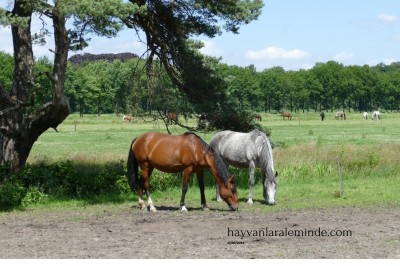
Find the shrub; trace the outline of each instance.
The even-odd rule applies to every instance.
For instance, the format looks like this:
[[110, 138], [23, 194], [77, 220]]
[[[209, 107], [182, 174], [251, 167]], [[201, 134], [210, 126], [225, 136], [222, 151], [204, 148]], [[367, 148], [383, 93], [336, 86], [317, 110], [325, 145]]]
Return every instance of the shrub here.
[[124, 168], [122, 161], [116, 162], [99, 163], [83, 161], [73, 162], [68, 160], [51, 163], [42, 162], [37, 164], [27, 165], [19, 174], [19, 179], [23, 181], [25, 187], [36, 187], [37, 191], [54, 196], [83, 198], [93, 196], [105, 195], [111, 193], [120, 192], [123, 187], [123, 183], [122, 179], [126, 180]]
[[0, 209], [5, 210], [7, 210], [19, 207], [22, 205], [22, 200], [23, 200], [25, 196], [27, 191], [24, 187], [20, 182], [16, 180], [4, 179], [0, 184]]

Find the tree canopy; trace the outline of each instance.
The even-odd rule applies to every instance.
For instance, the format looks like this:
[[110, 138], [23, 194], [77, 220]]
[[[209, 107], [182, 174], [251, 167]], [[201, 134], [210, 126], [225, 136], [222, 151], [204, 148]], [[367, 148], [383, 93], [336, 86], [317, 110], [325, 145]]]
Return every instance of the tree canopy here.
[[[199, 0], [184, 1], [176, 0], [52, 0], [12, 0], [8, 9], [0, 8], [0, 25], [11, 25], [14, 53], [14, 69], [12, 86], [4, 89], [4, 84], [0, 86], [0, 164], [11, 163], [17, 169], [24, 165], [33, 144], [40, 135], [49, 128], [56, 128], [69, 114], [69, 103], [64, 88], [66, 76], [68, 52], [85, 48], [93, 34], [112, 38], [125, 26], [134, 29], [133, 34], [140, 30], [145, 33], [149, 56], [147, 60], [146, 69], [148, 77], [154, 76], [157, 61], [163, 66], [169, 77], [181, 93], [188, 95], [188, 99], [194, 101], [200, 90], [206, 89], [208, 93], [219, 95], [217, 87], [220, 83], [207, 84], [204, 88], [193, 86], [199, 84], [193, 81], [194, 76], [187, 71], [197, 70], [206, 75], [212, 75], [212, 71], [203, 64], [202, 58], [191, 49], [189, 38], [198, 35], [215, 36], [224, 30], [237, 33], [241, 25], [249, 23], [260, 15], [263, 4], [262, 0], [223, 0], [219, 1]], [[55, 44], [52, 70], [38, 73], [34, 72], [34, 58], [32, 46], [34, 42], [43, 44], [45, 37], [51, 35]], [[41, 18], [46, 17], [51, 20], [51, 25], [44, 24], [38, 33], [31, 33], [31, 21], [34, 14]], [[38, 91], [51, 90], [51, 99], [41, 107], [35, 108]], [[87, 84], [87, 89], [102, 98], [109, 93], [102, 90], [110, 90], [108, 85], [96, 92], [95, 86], [96, 80]], [[49, 79], [48, 87], [40, 88], [34, 83], [38, 75], [44, 75]]]

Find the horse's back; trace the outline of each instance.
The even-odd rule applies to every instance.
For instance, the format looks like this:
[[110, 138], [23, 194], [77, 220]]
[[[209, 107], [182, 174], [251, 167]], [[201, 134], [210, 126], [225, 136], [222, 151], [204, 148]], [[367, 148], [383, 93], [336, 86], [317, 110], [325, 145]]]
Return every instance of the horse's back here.
[[174, 173], [181, 171], [189, 165], [194, 164], [202, 165], [203, 163], [201, 156], [201, 149], [198, 149], [198, 145], [196, 136], [191, 134], [177, 135], [172, 135], [156, 132], [149, 132], [142, 135], [136, 139], [132, 146], [133, 153], [139, 162], [147, 163], [161, 171]]
[[223, 131], [218, 133], [212, 138], [210, 142], [210, 146], [220, 153], [226, 163], [238, 167], [248, 167], [251, 161], [256, 161], [258, 156], [257, 146], [256, 141], [257, 135], [255, 131], [247, 133], [236, 132], [232, 131]]
[[234, 132], [235, 131], [225, 130], [227, 131], [222, 131], [213, 136], [213, 137], [210, 142], [210, 146], [219, 151], [223, 151], [229, 148], [233, 144], [237, 144], [234, 146], [242, 146], [243, 142], [243, 140], [245, 140], [248, 133]]

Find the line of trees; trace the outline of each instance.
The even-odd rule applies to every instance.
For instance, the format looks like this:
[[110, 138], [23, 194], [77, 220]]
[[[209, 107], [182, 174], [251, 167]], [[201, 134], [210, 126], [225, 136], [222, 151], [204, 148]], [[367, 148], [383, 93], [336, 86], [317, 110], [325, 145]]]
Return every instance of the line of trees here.
[[255, 111], [276, 112], [287, 110], [300, 112], [328, 110], [369, 111], [377, 109], [391, 111], [400, 111], [400, 63], [393, 63], [389, 65], [380, 64], [372, 67], [367, 65], [361, 66], [346, 66], [333, 61], [318, 63], [312, 68], [308, 70], [286, 71], [280, 67], [275, 67], [258, 72], [253, 66], [243, 67], [225, 66], [223, 76], [230, 77], [229, 94], [236, 98], [239, 106], [250, 108]]
[[[253, 65], [246, 67], [231, 66], [220, 63], [216, 58], [208, 58], [207, 62], [225, 82], [226, 103], [242, 111], [260, 112], [260, 111], [273, 113], [287, 110], [301, 112], [328, 110], [361, 111], [381, 110], [390, 111], [400, 111], [400, 63], [393, 63], [389, 65], [380, 64], [372, 67], [368, 66], [344, 66], [339, 63], [332, 61], [317, 64], [309, 70], [287, 71], [280, 67], [269, 68], [259, 72]], [[108, 113], [130, 113], [138, 115], [155, 111], [163, 112], [171, 110], [186, 114], [202, 111], [193, 107], [185, 96], [172, 83], [167, 74], [162, 68], [156, 69], [154, 78], [149, 80], [146, 71], [146, 61], [136, 57], [126, 60], [91, 60], [68, 64], [65, 86], [65, 94], [69, 99], [72, 112], [99, 114]], [[50, 70], [53, 64], [46, 58], [39, 58], [35, 63], [36, 81], [36, 105], [44, 104], [51, 99], [51, 93], [41, 88], [48, 88], [49, 81], [42, 73]], [[0, 51], [0, 62], [3, 67], [0, 71], [0, 84], [9, 89], [12, 83], [13, 65], [13, 57]], [[203, 112], [207, 112], [207, 107], [205, 103]]]

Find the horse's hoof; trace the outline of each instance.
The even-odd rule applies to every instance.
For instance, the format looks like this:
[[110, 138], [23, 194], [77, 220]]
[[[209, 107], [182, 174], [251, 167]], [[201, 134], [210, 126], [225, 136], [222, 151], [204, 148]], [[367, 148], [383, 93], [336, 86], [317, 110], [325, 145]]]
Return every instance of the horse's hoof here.
[[154, 207], [150, 207], [150, 211], [152, 212], [156, 212], [158, 210]]
[[249, 199], [247, 202], [248, 205], [253, 205], [253, 203], [252, 199]]
[[217, 197], [216, 200], [217, 202], [221, 202], [222, 200], [222, 198], [221, 197]]
[[181, 207], [181, 212], [188, 212], [187, 208], [184, 206]]
[[210, 209], [206, 206], [202, 206], [202, 210], [205, 211], [209, 211]]

